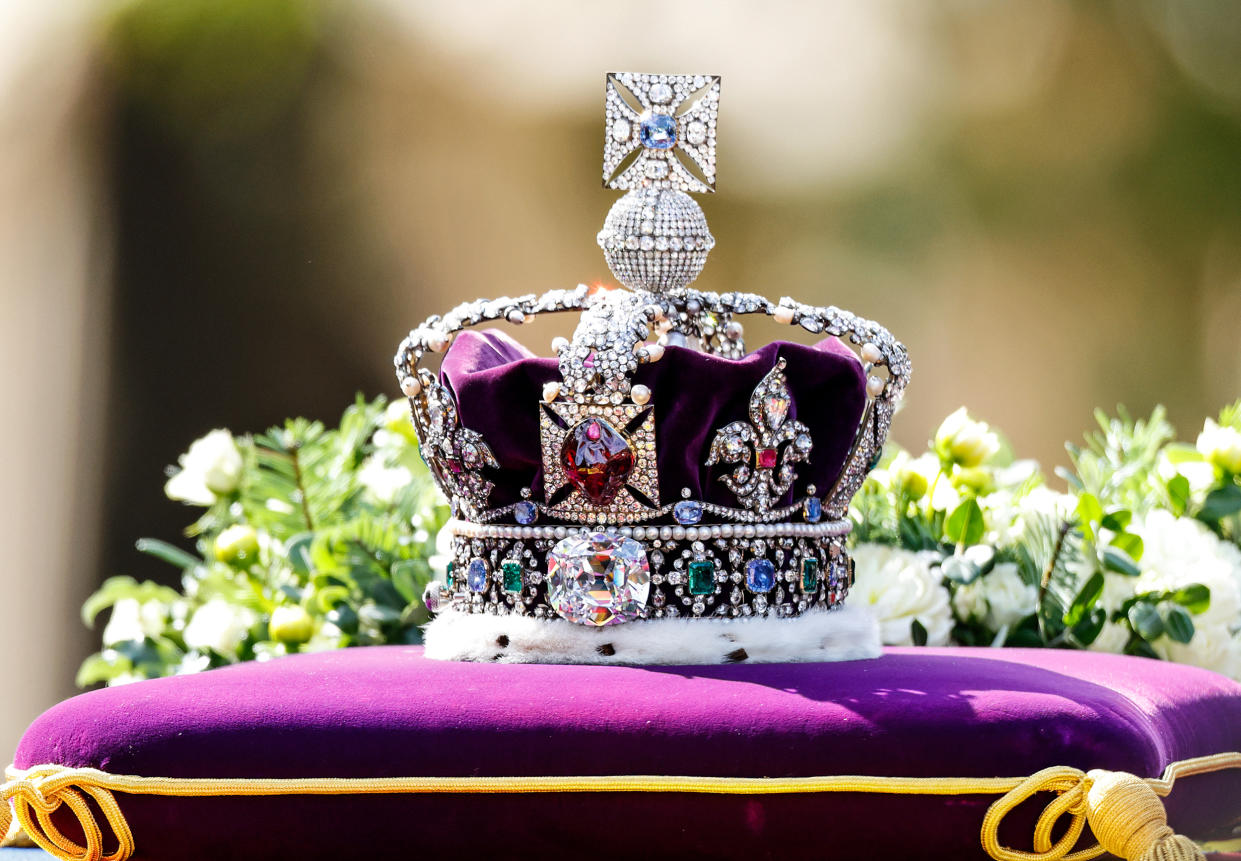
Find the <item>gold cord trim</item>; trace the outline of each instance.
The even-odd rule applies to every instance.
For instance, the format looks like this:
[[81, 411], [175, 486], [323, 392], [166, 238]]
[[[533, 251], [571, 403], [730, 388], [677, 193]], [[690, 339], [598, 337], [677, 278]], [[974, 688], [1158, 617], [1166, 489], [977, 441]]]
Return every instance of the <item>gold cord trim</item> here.
[[[1143, 779], [1123, 773], [1052, 767], [1025, 778], [928, 778], [865, 776], [831, 776], [796, 778], [758, 778], [640, 775], [577, 776], [266, 779], [165, 778], [113, 774], [95, 769], [43, 765], [24, 770], [8, 767], [0, 792], [0, 834], [7, 832], [12, 815], [38, 847], [65, 861], [126, 861], [134, 851], [134, 838], [113, 793], [183, 797], [228, 796], [610, 792], [640, 792], [759, 795], [840, 792], [929, 795], [1001, 795], [983, 818], [981, 845], [995, 861], [1086, 861], [1110, 851], [1132, 861], [1177, 861], [1202, 857], [1200, 850], [1168, 829], [1159, 797], [1168, 795], [1177, 779], [1241, 766], [1241, 751], [1191, 759], [1170, 764], [1160, 778]], [[999, 823], [1010, 810], [1042, 791], [1056, 794], [1037, 821], [1033, 853], [1006, 848], [998, 840]], [[50, 816], [63, 805], [68, 807], [84, 830], [86, 846], [76, 844], [56, 828]], [[117, 849], [104, 855], [104, 833], [86, 799], [96, 802]], [[1088, 823], [1101, 845], [1070, 852]], [[1053, 845], [1050, 834], [1062, 815], [1071, 816], [1068, 831]]]

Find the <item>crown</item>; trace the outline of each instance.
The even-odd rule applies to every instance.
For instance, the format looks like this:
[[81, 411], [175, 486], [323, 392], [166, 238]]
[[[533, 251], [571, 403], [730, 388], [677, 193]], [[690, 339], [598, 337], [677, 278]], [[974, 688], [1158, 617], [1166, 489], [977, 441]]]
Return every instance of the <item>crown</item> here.
[[[653, 633], [655, 620], [697, 620], [691, 630], [756, 620], [797, 621], [822, 646], [825, 611], [840, 608], [854, 576], [846, 545], [849, 502], [882, 450], [894, 409], [911, 372], [907, 352], [882, 326], [839, 309], [746, 293], [691, 289], [714, 244], [703, 211], [689, 194], [714, 192], [720, 77], [610, 73], [606, 75], [603, 186], [627, 192], [612, 206], [596, 239], [621, 289], [586, 287], [464, 303], [419, 325], [401, 344], [394, 362], [425, 460], [452, 507], [452, 554], [445, 581], [432, 583], [423, 599], [437, 618], [428, 631], [428, 654], [433, 653], [431, 629], [458, 631], [443, 657], [501, 659], [512, 638], [494, 631], [526, 630], [533, 644], [521, 660], [602, 660], [614, 653], [620, 629], [634, 645]], [[553, 340], [554, 358], [539, 358], [500, 330], [474, 328], [496, 321], [520, 326], [535, 315], [579, 314], [572, 336]], [[755, 314], [826, 337], [813, 347], [779, 340], [747, 353], [741, 319]], [[608, 629], [607, 644], [587, 638], [565, 652], [546, 644], [571, 632]], [[442, 353], [438, 374], [423, 364]]]

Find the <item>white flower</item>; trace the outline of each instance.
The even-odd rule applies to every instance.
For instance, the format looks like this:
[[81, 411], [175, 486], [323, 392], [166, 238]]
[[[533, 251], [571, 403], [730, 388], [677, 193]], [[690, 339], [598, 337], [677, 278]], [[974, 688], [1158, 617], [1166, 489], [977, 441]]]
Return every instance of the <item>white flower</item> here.
[[997, 632], [1006, 627], [1011, 629], [1018, 622], [1036, 610], [1038, 590], [1023, 580], [1016, 565], [1009, 562], [997, 564], [992, 571], [968, 584], [958, 587], [953, 597], [953, 605], [960, 618], [980, 620], [989, 630]]
[[971, 419], [965, 408], [961, 407], [942, 422], [934, 437], [934, 449], [942, 459], [967, 468], [980, 466], [1000, 451], [1000, 440], [987, 423]]
[[1022, 542], [1031, 528], [1038, 522], [1049, 520], [1054, 524], [1070, 516], [1077, 503], [1072, 496], [1052, 490], [1040, 484], [1024, 495], [1014, 495], [1013, 491], [1001, 489], [978, 499], [983, 512], [986, 529], [983, 541], [997, 547], [1011, 547]]
[[1208, 461], [1232, 474], [1241, 473], [1241, 431], [1233, 427], [1220, 425], [1208, 418], [1196, 442], [1197, 449]]
[[1241, 634], [1237, 630], [1241, 609], [1241, 550], [1217, 537], [1195, 519], [1177, 518], [1168, 512], [1158, 510], [1136, 519], [1130, 529], [1144, 538], [1145, 550], [1140, 563], [1143, 573], [1133, 580], [1132, 590], [1137, 593], [1174, 590], [1198, 582], [1210, 589], [1210, 606], [1206, 611], [1193, 617], [1195, 633], [1189, 644], [1179, 644], [1164, 635], [1151, 645], [1162, 658], [1211, 669], [1241, 680]]
[[953, 621], [947, 589], [943, 585], [937, 569], [932, 570], [933, 555], [915, 553], [898, 548], [864, 542], [852, 550], [856, 568], [856, 580], [851, 598], [868, 606], [879, 623], [883, 642], [888, 645], [912, 645], [911, 623], [916, 619], [927, 630], [927, 645], [945, 645], [949, 642]]
[[413, 476], [409, 469], [403, 465], [387, 466], [378, 455], [370, 455], [358, 471], [357, 476], [359, 482], [369, 496], [376, 502], [383, 505], [391, 505], [398, 492], [413, 481]]
[[246, 608], [234, 605], [220, 598], [213, 598], [195, 611], [184, 631], [184, 640], [188, 648], [202, 650], [210, 649], [228, 657], [235, 657], [237, 649], [256, 619], [254, 613]]
[[164, 605], [157, 601], [140, 602], [135, 599], [129, 598], [118, 601], [113, 605], [111, 615], [102, 635], [102, 645], [109, 646], [128, 641], [143, 640], [146, 636], [155, 637], [163, 633], [167, 623], [168, 611]]
[[169, 498], [197, 505], [211, 505], [219, 495], [229, 494], [237, 488], [243, 467], [243, 460], [231, 433], [224, 429], [215, 429], [194, 442], [188, 452], [179, 457], [180, 470], [169, 479], [165, 486], [165, 493]]

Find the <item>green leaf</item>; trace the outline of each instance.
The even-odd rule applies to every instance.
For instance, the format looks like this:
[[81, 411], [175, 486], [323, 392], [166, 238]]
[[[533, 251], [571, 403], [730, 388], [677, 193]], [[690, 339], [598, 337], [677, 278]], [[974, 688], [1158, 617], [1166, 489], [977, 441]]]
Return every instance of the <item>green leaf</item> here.
[[1132, 519], [1132, 514], [1129, 510], [1121, 508], [1116, 508], [1106, 513], [1101, 519], [1101, 526], [1117, 533], [1123, 533]]
[[1210, 608], [1211, 595], [1209, 587], [1202, 584], [1191, 584], [1167, 594], [1166, 599], [1177, 603], [1193, 614], [1200, 614]]
[[1138, 535], [1133, 533], [1121, 532], [1115, 536], [1110, 543], [1114, 547], [1125, 552], [1132, 560], [1136, 561], [1140, 560], [1144, 552], [1144, 543], [1142, 538]]
[[953, 582], [963, 585], [973, 582], [982, 574], [978, 566], [962, 557], [956, 556], [948, 556], [941, 564], [941, 571], [944, 577]]
[[1097, 638], [1102, 631], [1107, 618], [1106, 610], [1096, 606], [1079, 622], [1071, 630], [1072, 637], [1083, 647], [1091, 645]]
[[1117, 547], [1109, 546], [1102, 548], [1102, 564], [1106, 570], [1132, 577], [1140, 576], [1140, 569], [1127, 552]]
[[158, 539], [148, 538], [142, 538], [136, 542], [135, 547], [139, 552], [153, 556], [184, 570], [203, 565], [201, 559], [169, 543]]
[[915, 646], [926, 646], [928, 639], [928, 633], [925, 627], [916, 617], [911, 624], [911, 635], [912, 641]]
[[1140, 637], [1148, 642], [1157, 639], [1165, 632], [1163, 620], [1156, 606], [1146, 601], [1139, 601], [1132, 606], [1128, 613], [1128, 618], [1133, 631]]
[[1083, 527], [1102, 522], [1104, 516], [1103, 509], [1097, 498], [1091, 493], [1083, 493], [1079, 498], [1077, 509]]
[[304, 532], [290, 538], [285, 545], [289, 562], [294, 572], [302, 575], [309, 574], [312, 569], [310, 552], [314, 537], [314, 532]]
[[1195, 631], [1195, 625], [1188, 611], [1178, 604], [1169, 602], [1160, 606], [1160, 613], [1165, 630], [1170, 639], [1182, 644], [1189, 643], [1193, 638]]
[[984, 534], [983, 514], [979, 505], [975, 499], [971, 497], [958, 505], [947, 518], [944, 525], [944, 535], [955, 544], [968, 546], [979, 542]]
[[181, 595], [176, 590], [148, 581], [140, 583], [128, 576], [114, 576], [106, 580], [97, 591], [86, 600], [81, 611], [81, 618], [86, 626], [93, 628], [96, 617], [104, 610], [125, 599], [133, 599], [142, 602], [154, 600], [170, 603], [180, 599]]
[[1104, 577], [1102, 572], [1096, 571], [1086, 582], [1078, 593], [1065, 613], [1063, 619], [1065, 625], [1071, 628], [1077, 625], [1089, 614], [1103, 593], [1104, 585]]
[[1216, 523], [1222, 519], [1241, 510], [1241, 487], [1236, 484], [1229, 484], [1213, 489], [1207, 496], [1202, 507], [1196, 516], [1201, 520], [1208, 523]]
[[1186, 513], [1190, 497], [1190, 485], [1188, 480], [1185, 476], [1178, 473], [1167, 483], [1167, 490], [1172, 513], [1179, 517]]
[[107, 656], [102, 653], [95, 653], [84, 660], [78, 671], [75, 681], [79, 687], [86, 687], [101, 682], [107, 682], [132, 669], [132, 663], [128, 658], [110, 649]]

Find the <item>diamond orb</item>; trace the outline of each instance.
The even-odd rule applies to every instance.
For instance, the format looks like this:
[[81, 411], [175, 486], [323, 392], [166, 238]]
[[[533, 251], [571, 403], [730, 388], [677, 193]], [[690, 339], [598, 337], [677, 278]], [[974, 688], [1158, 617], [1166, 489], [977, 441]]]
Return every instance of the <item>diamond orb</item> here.
[[569, 481], [595, 505], [607, 505], [625, 485], [635, 466], [634, 451], [626, 439], [608, 422], [592, 416], [572, 428], [566, 436], [561, 452], [561, 464]]
[[648, 560], [643, 545], [634, 539], [607, 532], [593, 532], [569, 536], [556, 544], [547, 554], [548, 600], [562, 617], [578, 624], [600, 626], [623, 623], [642, 617], [650, 589], [650, 573]]
[[639, 138], [643, 146], [652, 149], [664, 150], [672, 148], [676, 143], [676, 122], [674, 118], [666, 114], [657, 114], [648, 112], [642, 117], [639, 129]]
[[[597, 239], [612, 272], [620, 283], [632, 290], [643, 290], [656, 293], [683, 288], [697, 278], [714, 243], [701, 208], [687, 193], [669, 188], [647, 188], [629, 192], [612, 206]], [[651, 178], [659, 182], [668, 175], [670, 162], [662, 157], [646, 161], [646, 167], [659, 175]], [[643, 235], [654, 237], [654, 249], [642, 250], [639, 238]], [[641, 229], [644, 221], [650, 221], [654, 233], [643, 233]], [[668, 250], [659, 250], [664, 243], [663, 239]]]

